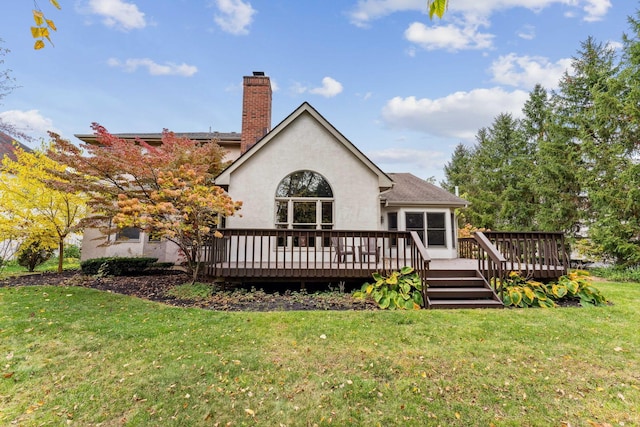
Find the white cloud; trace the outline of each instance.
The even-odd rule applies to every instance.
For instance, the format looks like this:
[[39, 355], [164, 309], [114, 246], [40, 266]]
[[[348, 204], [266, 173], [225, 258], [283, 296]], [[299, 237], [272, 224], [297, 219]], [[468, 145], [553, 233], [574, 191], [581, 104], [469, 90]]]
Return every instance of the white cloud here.
[[241, 0], [216, 0], [216, 5], [220, 13], [215, 15], [214, 20], [219, 27], [224, 31], [236, 35], [245, 35], [249, 33], [248, 28], [253, 20], [253, 16], [257, 11], [253, 8], [249, 2], [244, 2]]
[[372, 161], [388, 170], [394, 169], [396, 165], [400, 165], [403, 171], [414, 169], [425, 171], [441, 170], [443, 165], [449, 156], [445, 153], [441, 151], [426, 150], [422, 150], [406, 148], [390, 148], [388, 149], [380, 150], [367, 153], [367, 155]]
[[606, 14], [608, 10], [612, 5], [610, 0], [586, 0], [584, 8], [583, 8], [586, 13], [584, 20], [590, 22], [602, 20]]
[[552, 63], [547, 58], [531, 56], [519, 56], [511, 52], [510, 54], [500, 57], [492, 63], [490, 70], [493, 76], [492, 80], [497, 83], [522, 88], [529, 90], [539, 83], [544, 87], [549, 89], [556, 88], [562, 76], [566, 71], [571, 69], [571, 64], [572, 60], [569, 58], [564, 58]]
[[44, 117], [37, 109], [24, 111], [20, 110], [10, 110], [0, 113], [0, 120], [13, 125], [18, 130], [37, 140], [42, 139], [48, 140], [48, 131], [59, 133], [61, 132], [55, 128], [51, 119]]
[[420, 22], [414, 22], [409, 26], [405, 32], [405, 39], [420, 46], [427, 50], [444, 49], [454, 51], [472, 49], [486, 49], [492, 46], [493, 35], [486, 33], [479, 33], [477, 25], [470, 25], [463, 27], [458, 27], [454, 25], [441, 25], [429, 27]]
[[193, 76], [198, 70], [196, 66], [190, 65], [184, 63], [180, 64], [175, 64], [170, 62], [163, 64], [159, 64], [148, 58], [134, 58], [128, 59], [123, 62], [115, 58], [111, 58], [106, 62], [109, 66], [121, 68], [127, 72], [135, 72], [139, 67], [147, 68], [150, 75], [174, 75], [186, 77]]
[[104, 24], [108, 26], [118, 28], [127, 31], [133, 29], [139, 29], [144, 28], [147, 24], [145, 18], [145, 14], [139, 10], [136, 4], [132, 3], [128, 3], [122, 0], [89, 0], [88, 5], [90, 13], [100, 15], [103, 19]]
[[534, 27], [530, 25], [525, 25], [517, 32], [517, 36], [523, 39], [528, 40], [532, 40], [534, 39], [536, 35], [535, 31], [535, 27]]
[[501, 113], [510, 113], [517, 117], [521, 117], [523, 104], [528, 98], [528, 92], [520, 90], [509, 92], [499, 88], [477, 89], [467, 92], [457, 92], [442, 98], [436, 99], [409, 97], [396, 97], [388, 101], [382, 111], [382, 118], [386, 125], [392, 128], [412, 130], [437, 136], [458, 138], [467, 141], [472, 141], [479, 128], [489, 126], [497, 115]]
[[[564, 5], [571, 8], [583, 11], [583, 19], [590, 22], [602, 19], [611, 7], [611, 0], [485, 0], [481, 1], [475, 0], [452, 0], [444, 19], [449, 19], [454, 15], [462, 15], [466, 20], [481, 17], [488, 17], [496, 12], [518, 7], [525, 8], [536, 12], [555, 4]], [[359, 0], [355, 8], [348, 13], [351, 22], [356, 26], [365, 27], [372, 21], [397, 12], [408, 11], [418, 11], [427, 14], [426, 0]]]
[[337, 95], [343, 91], [343, 87], [341, 83], [330, 77], [324, 77], [322, 80], [322, 86], [314, 88], [309, 88], [297, 82], [291, 87], [291, 91], [296, 94], [302, 94], [307, 92], [313, 94], [323, 96], [329, 98], [333, 97]]
[[322, 80], [322, 86], [315, 88], [309, 90], [309, 93], [314, 94], [320, 95], [328, 98], [333, 97], [337, 95], [343, 91], [343, 87], [341, 83], [330, 77], [324, 77]]

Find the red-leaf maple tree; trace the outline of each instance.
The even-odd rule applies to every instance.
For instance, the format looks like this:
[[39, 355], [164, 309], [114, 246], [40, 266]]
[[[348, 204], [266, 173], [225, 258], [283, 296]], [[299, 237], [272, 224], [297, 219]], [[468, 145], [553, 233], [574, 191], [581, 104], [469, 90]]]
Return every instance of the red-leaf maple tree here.
[[176, 244], [186, 260], [186, 265], [194, 281], [199, 277], [204, 243], [213, 236], [220, 237], [214, 230], [222, 217], [231, 216], [241, 208], [241, 202], [233, 201], [225, 191], [213, 183], [213, 178], [226, 167], [223, 159], [225, 152], [215, 141], [202, 143], [179, 136], [167, 130], [163, 131], [161, 145], [153, 146], [140, 139], [132, 140], [123, 139], [111, 134], [101, 125], [94, 123], [92, 127], [98, 143], [77, 146], [55, 134], [51, 134], [54, 143], [50, 156], [57, 161], [67, 165], [66, 178], [77, 189], [90, 195], [89, 205], [92, 213], [85, 221], [87, 226], [98, 228], [105, 234], [113, 233], [112, 224], [118, 228], [137, 227], [154, 237], [168, 240]]

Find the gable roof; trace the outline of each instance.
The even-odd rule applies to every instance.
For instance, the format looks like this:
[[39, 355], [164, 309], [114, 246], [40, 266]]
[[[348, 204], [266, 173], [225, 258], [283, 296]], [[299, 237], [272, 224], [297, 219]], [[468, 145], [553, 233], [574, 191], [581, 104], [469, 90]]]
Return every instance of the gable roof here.
[[16, 159], [14, 152], [15, 150], [14, 141], [26, 152], [31, 152], [32, 150], [30, 148], [19, 142], [9, 135], [5, 133], [0, 131], [0, 163], [6, 154], [10, 159], [15, 161]]
[[313, 118], [322, 126], [339, 142], [374, 173], [378, 177], [379, 187], [386, 189], [393, 187], [393, 180], [385, 173], [352, 143], [329, 122], [314, 108], [306, 101], [295, 110], [268, 133], [237, 159], [227, 168], [216, 177], [215, 181], [216, 185], [229, 186], [231, 173], [241, 167], [247, 160], [271, 141], [290, 124], [304, 114], [308, 114]]
[[465, 200], [460, 198], [439, 187], [419, 178], [412, 174], [408, 173], [389, 173], [395, 184], [392, 189], [384, 192], [380, 196], [382, 201], [387, 206], [428, 205], [433, 205], [455, 207], [466, 207], [469, 203]]

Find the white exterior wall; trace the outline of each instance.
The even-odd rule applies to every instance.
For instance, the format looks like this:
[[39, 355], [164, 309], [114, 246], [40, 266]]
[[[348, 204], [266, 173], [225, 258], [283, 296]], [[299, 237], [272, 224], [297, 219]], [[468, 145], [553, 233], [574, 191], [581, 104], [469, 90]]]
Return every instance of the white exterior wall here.
[[280, 182], [291, 173], [302, 170], [310, 170], [321, 174], [331, 186], [334, 197], [334, 229], [347, 230], [380, 230], [379, 184], [378, 177], [338, 141], [322, 126], [308, 114], [302, 114], [257, 152], [253, 153], [245, 163], [231, 174], [228, 191], [232, 199], [243, 201], [243, 207], [236, 216], [227, 219], [227, 228], [274, 228], [275, 220], [275, 193]]
[[111, 243], [107, 244], [107, 236], [101, 233], [96, 229], [88, 229], [84, 231], [81, 255], [81, 259], [84, 260], [105, 257], [149, 257], [158, 258], [158, 262], [174, 262], [179, 261], [178, 247], [173, 243], [163, 240], [159, 242], [149, 242], [146, 234], [141, 232], [139, 240], [122, 241], [114, 242], [115, 234], [109, 236]]

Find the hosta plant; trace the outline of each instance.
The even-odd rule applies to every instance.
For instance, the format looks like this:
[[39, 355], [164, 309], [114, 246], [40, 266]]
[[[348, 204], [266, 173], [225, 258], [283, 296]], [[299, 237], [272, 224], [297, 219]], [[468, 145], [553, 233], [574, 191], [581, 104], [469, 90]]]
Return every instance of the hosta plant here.
[[390, 275], [386, 276], [379, 273], [373, 273], [374, 283], [366, 283], [362, 286], [361, 290], [355, 293], [356, 297], [364, 298], [371, 297], [381, 309], [419, 309], [424, 306], [423, 291], [423, 284], [420, 276], [416, 273], [412, 267], [405, 266], [398, 271], [394, 271]]
[[505, 306], [524, 307], [555, 307], [557, 303], [569, 300], [578, 300], [582, 306], [592, 305], [604, 305], [607, 301], [598, 288], [593, 286], [587, 274], [582, 272], [574, 272], [559, 278], [555, 281], [547, 284], [532, 280], [526, 280], [518, 272], [511, 272], [504, 282], [497, 280], [493, 281], [495, 288], [498, 293], [502, 292], [502, 299]]

